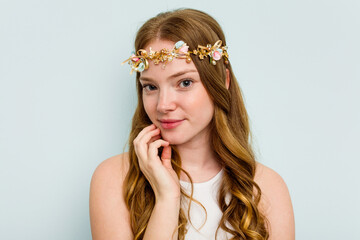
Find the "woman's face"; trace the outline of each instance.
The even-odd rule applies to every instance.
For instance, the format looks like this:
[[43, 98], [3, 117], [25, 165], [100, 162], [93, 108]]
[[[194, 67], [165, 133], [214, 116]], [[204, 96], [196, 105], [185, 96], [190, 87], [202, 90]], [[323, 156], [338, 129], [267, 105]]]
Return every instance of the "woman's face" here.
[[[141, 73], [140, 78], [140, 82], [143, 87], [143, 102], [145, 110], [150, 119], [161, 131], [162, 138], [175, 146], [188, 143], [197, 145], [208, 141], [209, 125], [214, 113], [214, 105], [202, 83], [198, 72], [193, 62], [187, 63], [185, 59], [175, 59], [171, 62], [167, 62], [165, 66], [161, 63], [156, 65], [151, 61], [149, 61], [149, 68]], [[148, 52], [150, 47], [155, 51], [158, 51], [164, 48], [168, 49], [172, 49], [174, 45], [172, 41], [158, 40], [154, 40], [145, 48]]]

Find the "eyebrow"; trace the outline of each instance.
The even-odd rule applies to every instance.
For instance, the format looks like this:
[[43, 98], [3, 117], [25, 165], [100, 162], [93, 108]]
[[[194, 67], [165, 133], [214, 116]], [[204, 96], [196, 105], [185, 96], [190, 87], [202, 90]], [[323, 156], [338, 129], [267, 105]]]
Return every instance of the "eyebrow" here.
[[[189, 73], [193, 72], [197, 72], [197, 70], [193, 69], [189, 69], [191, 70], [184, 70], [176, 73], [169, 76], [168, 79], [175, 78], [183, 75]], [[140, 77], [139, 80], [146, 81], [154, 81], [150, 78], [146, 77]]]

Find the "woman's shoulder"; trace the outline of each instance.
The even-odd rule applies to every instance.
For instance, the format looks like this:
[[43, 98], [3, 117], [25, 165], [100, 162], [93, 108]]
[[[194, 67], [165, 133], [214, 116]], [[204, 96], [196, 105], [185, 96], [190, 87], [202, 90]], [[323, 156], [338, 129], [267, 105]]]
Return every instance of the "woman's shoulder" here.
[[98, 165], [93, 174], [93, 180], [94, 178], [113, 177], [119, 177], [123, 178], [126, 174], [129, 166], [129, 155], [126, 151], [126, 153], [119, 154], [111, 157], [103, 161]]
[[130, 219], [128, 210], [126, 206], [122, 190], [125, 177], [128, 170], [129, 160], [128, 154], [124, 153], [109, 158], [103, 161], [98, 165], [93, 174], [90, 185], [90, 197], [89, 201], [90, 213], [90, 220], [93, 239], [133, 239], [130, 223]]
[[287, 187], [286, 186], [285, 182], [283, 179], [277, 172], [261, 163], [257, 162], [256, 165], [256, 171], [254, 179], [256, 183], [260, 186], [261, 185], [264, 189], [265, 190], [269, 188], [274, 188], [275, 186], [281, 188]]
[[266, 217], [270, 225], [270, 239], [295, 239], [295, 229], [294, 216], [293, 209], [289, 192], [288, 188], [284, 180], [277, 172], [270, 168], [260, 163], [257, 163], [256, 171], [254, 180], [259, 186], [261, 190], [261, 200], [259, 206], [260, 209]]
[[122, 153], [124, 154], [119, 154], [111, 157], [101, 162], [94, 171], [91, 179], [90, 188], [90, 197], [94, 197], [93, 199], [95, 200], [102, 197], [106, 198], [106, 196], [110, 195], [115, 196], [120, 199], [122, 197], [122, 193], [121, 189], [123, 188], [123, 183], [128, 170], [129, 164], [129, 160], [128, 153]]
[[122, 153], [124, 154], [119, 154], [111, 157], [101, 162], [94, 171], [91, 179], [90, 188], [90, 197], [92, 196], [98, 198], [98, 197], [110, 195], [115, 195], [119, 198], [121, 198], [123, 183], [128, 170], [129, 160], [128, 153]]
[[288, 188], [283, 178], [277, 172], [270, 168], [262, 164], [257, 162], [255, 175], [254, 180], [257, 183], [261, 190], [262, 197], [261, 204], [265, 211], [268, 212], [272, 208], [279, 203], [283, 204], [284, 203], [291, 204], [290, 196]]

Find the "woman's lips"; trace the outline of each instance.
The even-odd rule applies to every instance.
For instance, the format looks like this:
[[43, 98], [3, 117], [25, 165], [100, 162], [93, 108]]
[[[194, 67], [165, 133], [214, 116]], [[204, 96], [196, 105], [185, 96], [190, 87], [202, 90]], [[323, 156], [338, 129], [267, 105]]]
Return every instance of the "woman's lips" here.
[[176, 127], [180, 125], [183, 121], [184, 120], [174, 120], [170, 119], [168, 120], [159, 120], [160, 122], [161, 127], [164, 129], [171, 129]]

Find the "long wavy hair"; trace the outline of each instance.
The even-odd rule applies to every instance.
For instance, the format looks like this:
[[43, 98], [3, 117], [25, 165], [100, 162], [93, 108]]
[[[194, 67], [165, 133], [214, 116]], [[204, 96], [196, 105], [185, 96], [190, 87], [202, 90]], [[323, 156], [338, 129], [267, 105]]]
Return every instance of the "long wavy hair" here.
[[[222, 58], [215, 66], [210, 63], [208, 59], [201, 60], [195, 56], [191, 56], [198, 71], [203, 84], [215, 106], [214, 115], [211, 123], [211, 135], [210, 139], [212, 147], [224, 170], [218, 197], [218, 203], [223, 214], [217, 230], [221, 229], [233, 235], [231, 240], [261, 240], [268, 239], [268, 232], [265, 216], [259, 211], [258, 206], [261, 196], [261, 190], [254, 180], [256, 165], [255, 158], [251, 146], [251, 140], [248, 117], [241, 92], [229, 62], [226, 64]], [[178, 10], [161, 13], [155, 17], [148, 20], [138, 31], [135, 41], [135, 50], [145, 49], [150, 42], [155, 39], [168, 40], [175, 42], [182, 40], [187, 43], [190, 49], [196, 49], [198, 45], [214, 44], [219, 39], [226, 45], [225, 36], [220, 26], [215, 19], [203, 12], [192, 9], [180, 9]], [[133, 141], [142, 129], [152, 123], [144, 110], [142, 95], [142, 88], [139, 82], [140, 73], [137, 73], [136, 81], [138, 98], [138, 104], [132, 120], [132, 127], [129, 139], [129, 169], [124, 182], [124, 191], [125, 201], [130, 213], [131, 225], [135, 240], [142, 240], [155, 204], [154, 193], [149, 183], [141, 171], [134, 148]], [[178, 239], [183, 240], [186, 233], [186, 226], [189, 221], [184, 210], [180, 208], [178, 229]], [[181, 167], [181, 158], [173, 147], [172, 162], [173, 168], [179, 177], [182, 170], [188, 175]], [[226, 68], [230, 74], [230, 86], [226, 88]], [[188, 195], [181, 188], [181, 193], [192, 200], [192, 195]]]

